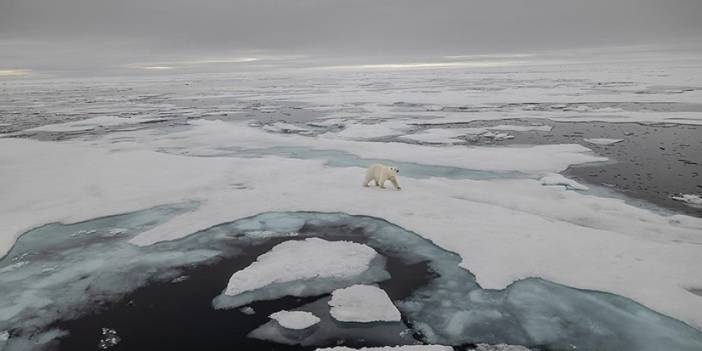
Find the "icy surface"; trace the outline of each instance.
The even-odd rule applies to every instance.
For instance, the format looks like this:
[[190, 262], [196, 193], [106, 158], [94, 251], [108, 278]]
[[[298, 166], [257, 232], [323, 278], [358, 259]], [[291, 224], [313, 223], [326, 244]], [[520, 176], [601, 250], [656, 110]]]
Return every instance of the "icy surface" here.
[[[127, 244], [131, 237], [158, 224], [157, 218], [169, 218], [193, 209], [193, 206], [159, 208], [113, 217], [107, 217], [71, 225], [51, 225], [25, 234], [0, 265], [6, 265], [20, 258], [30, 259], [33, 263], [1, 275], [0, 330], [13, 329], [13, 350], [29, 342], [48, 341], [62, 334], [62, 330], [48, 329], [57, 318], [73, 318], [104, 302], [112, 301], [150, 281], [168, 281], [180, 275], [182, 267], [206, 265], [213, 260], [241, 255], [254, 244], [263, 245], [268, 241], [287, 240], [283, 244], [322, 240], [329, 243], [349, 244], [339, 240], [352, 236], [373, 250], [410, 264], [425, 262], [430, 270], [429, 281], [395, 304], [425, 341], [436, 344], [501, 343], [531, 346], [546, 345], [552, 349], [579, 348], [605, 351], [696, 350], [702, 345], [702, 333], [678, 321], [657, 313], [629, 299], [606, 293], [575, 289], [541, 279], [521, 279], [503, 290], [482, 289], [472, 274], [459, 266], [461, 257], [440, 247], [416, 234], [379, 219], [338, 213], [297, 212], [267, 213], [219, 225], [184, 238], [143, 247]], [[328, 345], [337, 338], [362, 338], [383, 345], [414, 344], [404, 331], [407, 327], [402, 322], [362, 323], [363, 327], [339, 325], [329, 314], [330, 295], [295, 310], [314, 313], [321, 321], [310, 330], [288, 333], [271, 321], [251, 333], [252, 337], [304, 345]], [[288, 230], [297, 226], [299, 238], [273, 237], [251, 239], [245, 233], [249, 230]], [[329, 291], [330, 283], [321, 276], [298, 285], [319, 295]], [[65, 263], [67, 268], [47, 272], [41, 268]], [[112, 228], [124, 228], [125, 232], [118, 236], [108, 234]], [[280, 297], [287, 294], [274, 286], [270, 289]], [[351, 286], [356, 282], [343, 281], [344, 286]], [[47, 310], [48, 304], [56, 308]]]
[[514, 131], [523, 132], [530, 131], [536, 131], [547, 132], [552, 130], [552, 126], [542, 125], [511, 125], [502, 124], [486, 128], [491, 130]]
[[585, 138], [584, 141], [592, 144], [601, 145], [611, 145], [624, 141], [623, 139], [619, 139], [599, 138]]
[[553, 173], [541, 177], [539, 181], [540, 181], [542, 185], [559, 185], [564, 186], [568, 189], [585, 191], [589, 188], [573, 180], [567, 178], [562, 175]]
[[[10, 252], [19, 235], [50, 223], [73, 223], [188, 200], [200, 201], [201, 206], [154, 220], [141, 231], [110, 234], [110, 230], [78, 233], [58, 241], [81, 240], [96, 235], [135, 243], [100, 249], [120, 254], [112, 258], [74, 251], [39, 266], [36, 257], [9, 256], [0, 266], [4, 300], [1, 314], [17, 316], [21, 308], [51, 304], [73, 310], [69, 289], [78, 273], [108, 267], [107, 278], [118, 276], [112, 269], [143, 271], [145, 267], [168, 267], [167, 258], [206, 260], [217, 252], [156, 255], [160, 264], [144, 263], [150, 246], [165, 245], [221, 223], [269, 211], [337, 211], [386, 219], [419, 234], [459, 256], [456, 264], [471, 271], [482, 287], [501, 289], [526, 277], [540, 277], [577, 288], [598, 290], [631, 298], [647, 307], [702, 329], [702, 299], [686, 288], [702, 286], [699, 270], [702, 224], [698, 218], [656, 213], [613, 199], [541, 185], [540, 177], [582, 163], [606, 160], [580, 145], [481, 147], [375, 142], [415, 134], [421, 128], [483, 120], [512, 126], [511, 117], [531, 125], [531, 119], [577, 122], [591, 121], [702, 124], [702, 65], [698, 55], [687, 57], [636, 56], [636, 60], [607, 61], [580, 56], [566, 65], [537, 60], [520, 67], [397, 71], [320, 71], [203, 75], [74, 79], [34, 79], [2, 82], [0, 129], [5, 134], [58, 123], [44, 131], [25, 132], [31, 137], [65, 141], [40, 142], [18, 138], [0, 139], [0, 255]], [[404, 163], [403, 191], [390, 194], [358, 192], [365, 163]], [[302, 227], [289, 220], [278, 231], [249, 221], [240, 238], [249, 241], [284, 240]], [[495, 313], [452, 314], [454, 331]], [[544, 336], [533, 327], [549, 323], [530, 320], [530, 335]], [[53, 276], [56, 284], [35, 277], [39, 273]], [[135, 123], [121, 128], [108, 121]], [[248, 119], [266, 120], [253, 128]], [[576, 319], [563, 322], [578, 325], [589, 322]], [[56, 312], [47, 308], [44, 317], [50, 319]], [[131, 250], [140, 255], [132, 266]], [[280, 122], [284, 128], [262, 129]], [[164, 282], [180, 276], [174, 271]], [[81, 124], [87, 118], [102, 118]]]
[[450, 346], [434, 345], [406, 345], [402, 346], [397, 346], [375, 347], [354, 348], [346, 347], [317, 348], [317, 351], [351, 351], [355, 350], [376, 351], [451, 351], [454, 349]]
[[276, 246], [270, 251], [258, 257], [256, 262], [232, 275], [224, 292], [213, 301], [216, 308], [233, 308], [258, 300], [274, 299], [288, 295], [297, 296], [311, 296], [331, 291], [337, 288], [350, 285], [355, 282], [371, 282], [385, 279], [388, 275], [381, 267], [382, 258], [371, 248], [365, 245], [343, 241], [328, 241], [317, 238], [310, 238], [300, 241], [286, 241]]
[[683, 202], [692, 206], [702, 206], [702, 197], [698, 195], [692, 194], [681, 194], [679, 195], [673, 196], [672, 199]]
[[431, 128], [414, 134], [408, 134], [400, 137], [402, 139], [411, 140], [429, 143], [440, 143], [447, 144], [460, 142], [459, 138], [466, 135], [479, 135], [487, 132], [487, 129], [477, 128], [453, 128], [449, 129]]
[[[701, 265], [698, 243], [702, 243], [702, 220], [685, 216], [665, 216], [626, 204], [621, 200], [584, 195], [552, 187], [542, 187], [540, 182], [517, 175], [514, 179], [450, 179], [445, 177], [417, 178], [402, 177], [404, 190], [393, 194], [357, 191], [366, 169], [352, 166], [328, 167], [323, 160], [276, 157], [196, 157], [149, 151], [153, 147], [185, 147], [206, 155], [221, 145], [248, 145], [265, 148], [278, 143], [314, 147], [315, 138], [285, 134], [273, 134], [245, 125], [211, 122], [197, 124], [186, 132], [149, 134], [148, 138], [122, 142], [110, 138], [90, 147], [78, 142], [42, 142], [0, 138], [0, 182], [2, 186], [0, 252], [7, 251], [20, 233], [49, 222], [69, 223], [187, 199], [203, 200], [202, 205], [156, 226], [130, 239], [132, 244], [147, 245], [180, 238], [220, 223], [272, 210], [296, 210], [337, 211], [381, 217], [419, 233], [463, 257], [462, 265], [475, 273], [482, 286], [499, 289], [522, 277], [541, 276], [572, 286], [607, 291], [630, 297], [659, 311], [680, 318], [693, 325], [702, 327], [702, 300], [685, 290], [683, 286], [702, 286], [702, 279], [693, 267]], [[544, 147], [523, 147], [455, 148], [386, 143], [379, 149], [377, 143], [318, 140], [325, 148], [354, 150], [362, 154], [465, 166], [474, 169], [532, 170], [545, 168], [557, 172], [566, 165], [598, 160], [580, 145], [548, 145]], [[277, 234], [298, 231], [299, 223], [283, 221], [285, 228]], [[369, 206], [368, 203], [392, 203], [392, 206]], [[267, 230], [253, 224], [247, 231]], [[417, 211], [417, 203], [423, 203], [422, 211]], [[432, 169], [425, 163], [422, 171]], [[40, 171], [51, 167], [52, 173]]]
[[270, 318], [277, 321], [279, 325], [285, 328], [294, 330], [298, 330], [305, 329], [319, 323], [320, 319], [316, 316], [310, 312], [298, 311], [280, 311], [269, 315]]
[[344, 322], [363, 322], [386, 321], [399, 321], [401, 317], [400, 313], [384, 291], [375, 286], [367, 285], [354, 285], [347, 288], [335, 290], [329, 303], [331, 309], [330, 313], [336, 320]]
[[471, 351], [529, 351], [531, 350], [523, 346], [513, 345], [500, 344], [494, 345], [482, 344], [478, 344], [476, 348], [468, 350]]

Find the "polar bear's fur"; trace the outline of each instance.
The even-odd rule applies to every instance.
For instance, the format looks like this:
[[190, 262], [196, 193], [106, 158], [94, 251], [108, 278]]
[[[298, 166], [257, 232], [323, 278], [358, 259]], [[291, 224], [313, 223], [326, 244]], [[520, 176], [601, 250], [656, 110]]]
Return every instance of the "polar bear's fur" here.
[[363, 187], [368, 187], [370, 182], [374, 181], [376, 186], [378, 186], [381, 188], [385, 188], [384, 185], [387, 180], [390, 180], [396, 189], [399, 190], [401, 189], [397, 181], [396, 175], [399, 173], [399, 169], [395, 167], [390, 167], [380, 164], [374, 164], [368, 167], [365, 179], [363, 183]]

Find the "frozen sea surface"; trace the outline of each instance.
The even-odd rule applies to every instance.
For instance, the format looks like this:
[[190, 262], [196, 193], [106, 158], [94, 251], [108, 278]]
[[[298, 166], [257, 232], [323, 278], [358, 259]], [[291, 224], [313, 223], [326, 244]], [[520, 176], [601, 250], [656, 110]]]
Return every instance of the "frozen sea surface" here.
[[[318, 343], [332, 346], [342, 338], [352, 347], [421, 343], [465, 343], [468, 348], [499, 350], [503, 343], [544, 349], [644, 349], [655, 346], [671, 350], [695, 347], [702, 324], [702, 281], [699, 274], [702, 224], [700, 209], [680, 200], [700, 196], [702, 100], [702, 62], [697, 58], [673, 58], [661, 61], [549, 63], [500, 68], [349, 71], [304, 71], [176, 75], [79, 79], [19, 79], [0, 82], [0, 255], [0, 288], [6, 297], [0, 310], [0, 344], [15, 349], [51, 348], [56, 339], [65, 349], [95, 349], [102, 340], [119, 340], [114, 349], [155, 348], [148, 341], [176, 337], [171, 346], [197, 348], [206, 339], [184, 341], [188, 327], [218, 345], [235, 341], [272, 349], [272, 342], [245, 337], [259, 327], [295, 348], [314, 349]], [[211, 301], [225, 290], [228, 279], [279, 243], [312, 237], [359, 242], [376, 250], [390, 279], [377, 282], [401, 312], [403, 321], [369, 326], [336, 325], [329, 316], [328, 296], [277, 297], [235, 309], [214, 310]], [[402, 192], [359, 188], [365, 166], [377, 162], [400, 167]], [[432, 241], [408, 246], [436, 249], [422, 261], [410, 260], [401, 240], [391, 250], [376, 232], [384, 227], [381, 218], [404, 227], [394, 239], [419, 236]], [[277, 311], [308, 310], [320, 316], [319, 326], [298, 334], [279, 330], [266, 316]], [[310, 217], [319, 211], [363, 216], [338, 219], [346, 224], [310, 234]], [[188, 314], [206, 316], [203, 326], [188, 322]], [[378, 227], [347, 233], [366, 221]], [[623, 140], [613, 144], [589, 143], [584, 139]], [[161, 335], [150, 326], [172, 321]], [[234, 324], [225, 335], [217, 328], [197, 329]], [[139, 331], [126, 320], [144, 322]], [[217, 226], [235, 220], [239, 228]], [[227, 231], [242, 233], [232, 240]], [[399, 272], [415, 272], [416, 279]]]
[[[1, 275], [3, 299], [0, 309], [0, 329], [10, 330], [6, 350], [68, 348], [68, 345], [83, 345], [98, 337], [82, 327], [88, 323], [95, 326], [107, 325], [119, 331], [122, 345], [129, 349], [147, 349], [154, 338], [162, 341], [159, 335], [183, 326], [185, 315], [197, 312], [253, 321], [266, 317], [246, 314], [235, 309], [218, 312], [210, 306], [201, 306], [202, 299], [213, 299], [226, 285], [225, 279], [208, 283], [191, 280], [228, 267], [234, 271], [244, 268], [252, 253], [268, 250], [281, 240], [352, 240], [370, 246], [382, 256], [409, 265], [424, 264], [428, 274], [423, 280], [402, 284], [404, 271], [392, 268], [387, 284], [379, 284], [391, 297], [402, 314], [402, 322], [378, 322], [369, 329], [331, 323], [328, 299], [323, 293], [294, 310], [310, 312], [321, 318], [320, 327], [325, 333], [289, 334], [274, 332], [273, 325], [251, 335], [280, 342], [285, 337], [292, 344], [323, 346], [346, 340], [353, 346], [363, 339], [382, 344], [404, 340], [408, 344], [423, 342], [450, 345], [479, 344], [510, 344], [559, 350], [579, 349], [602, 350], [698, 350], [702, 345], [702, 333], [683, 323], [657, 313], [629, 299], [606, 293], [575, 289], [537, 278], [520, 280], [503, 290], [481, 289], [470, 272], [460, 267], [460, 257], [437, 246], [418, 235], [379, 219], [335, 213], [271, 213], [223, 224], [185, 238], [144, 247], [129, 245], [128, 240], [150, 226], [157, 217], [173, 215], [192, 207], [184, 206], [164, 207], [69, 225], [49, 225], [24, 234], [0, 264], [4, 266], [23, 260], [31, 262]], [[171, 294], [169, 300], [181, 306], [167, 315], [152, 314], [151, 318], [140, 320], [134, 313], [151, 313], [142, 309], [152, 303], [160, 311], [158, 301]], [[294, 222], [300, 237], [274, 236], [250, 239], [246, 234], [249, 230], [288, 231]], [[173, 333], [168, 340], [184, 346], [195, 341], [206, 324], [188, 333]], [[188, 297], [188, 291], [179, 291], [180, 284], [204, 291]], [[184, 272], [193, 278], [175, 284], [170, 281]], [[125, 229], [121, 235], [109, 234], [114, 227]], [[219, 325], [228, 334], [233, 326]], [[200, 324], [205, 314], [191, 320]], [[263, 294], [263, 300], [281, 299]], [[149, 324], [162, 326], [157, 333]], [[40, 313], [48, 307], [53, 313]], [[411, 329], [410, 337], [403, 330]], [[318, 282], [307, 281], [311, 287]]]

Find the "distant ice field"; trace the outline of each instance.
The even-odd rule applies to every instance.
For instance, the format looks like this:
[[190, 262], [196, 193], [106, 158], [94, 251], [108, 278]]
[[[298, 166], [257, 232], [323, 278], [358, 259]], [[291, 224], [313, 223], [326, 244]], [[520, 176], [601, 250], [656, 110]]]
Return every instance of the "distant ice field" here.
[[[632, 344], [615, 343], [606, 330], [625, 322], [648, 330], [650, 335], [677, 335], [671, 349], [695, 349], [702, 327], [702, 212], [695, 202], [702, 192], [702, 62], [690, 61], [548, 65], [505, 68], [350, 71], [298, 71], [239, 74], [93, 78], [84, 80], [34, 79], [0, 81], [0, 287], [34, 276], [42, 278], [25, 290], [5, 287], [17, 303], [0, 307], [0, 342], [21, 349], [26, 341], [47, 343], [65, 337], [64, 330], [46, 329], [35, 335], [25, 334], [34, 326], [46, 327], [48, 319], [30, 318], [33, 306], [47, 306], [56, 301], [50, 287], [99, 281], [105, 299], [115, 301], [152, 281], [186, 282], [182, 267], [207, 265], [221, 258], [219, 225], [272, 212], [280, 216], [247, 223], [246, 240], [280, 242], [299, 240], [299, 224], [311, 219], [290, 215], [299, 211], [333, 213], [390, 222], [399, 245], [408, 238], [425, 240], [452, 263], [432, 268], [438, 279], [413, 288], [413, 298], [392, 298], [403, 320], [365, 330], [382, 347], [398, 340], [406, 343], [551, 345], [555, 351], [575, 346], [620, 350], [659, 346], [658, 339], [636, 339], [632, 330], [623, 330]], [[327, 333], [355, 333], [364, 328], [338, 329], [330, 314], [327, 293], [356, 284], [376, 284], [386, 276], [379, 257], [349, 277], [324, 276], [325, 272], [279, 276], [277, 267], [296, 267], [281, 260], [266, 270], [263, 264], [226, 273], [219, 287], [215, 282], [202, 298], [234, 314], [261, 293], [285, 291], [285, 296], [269, 295], [275, 302], [253, 306], [257, 341], [333, 347]], [[399, 167], [401, 191], [361, 187], [365, 168], [376, 162]], [[266, 317], [281, 310], [311, 312], [321, 321], [293, 332]], [[79, 308], [71, 314], [53, 311], [45, 316], [69, 323], [85, 317]], [[106, 338], [127, 343], [129, 332], [107, 326]], [[248, 295], [239, 297], [235, 286], [227, 294], [227, 280], [247, 283]], [[260, 271], [283, 291], [253, 284]], [[137, 216], [118, 226], [108, 219], [124, 213]], [[371, 248], [392, 250], [392, 236], [382, 243], [368, 241]], [[60, 303], [86, 307], [70, 292]], [[129, 286], [119, 289], [120, 274], [135, 275]], [[542, 317], [556, 312], [571, 329]], [[489, 336], [480, 326], [491, 325], [505, 333]], [[62, 252], [44, 263], [38, 252]], [[443, 296], [447, 304], [425, 300], [423, 296]], [[78, 243], [90, 243], [96, 252], [80, 251]], [[556, 297], [551, 304], [539, 298], [545, 291]], [[521, 315], [518, 334], [509, 319]], [[288, 304], [290, 296], [309, 299], [299, 304]], [[583, 319], [574, 318], [581, 310], [594, 313]], [[469, 287], [459, 288], [455, 281], [469, 281]], [[105, 224], [94, 233], [89, 226]]]

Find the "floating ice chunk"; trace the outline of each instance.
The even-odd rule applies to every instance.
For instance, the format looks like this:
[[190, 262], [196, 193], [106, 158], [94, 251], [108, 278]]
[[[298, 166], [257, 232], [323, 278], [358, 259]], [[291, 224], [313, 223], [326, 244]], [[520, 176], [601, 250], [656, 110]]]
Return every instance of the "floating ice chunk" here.
[[583, 140], [586, 142], [593, 144], [600, 145], [610, 145], [618, 143], [623, 141], [625, 139], [620, 139], [600, 138], [584, 138]]
[[515, 137], [507, 133], [502, 133], [486, 132], [488, 133], [484, 133], [480, 135], [487, 138], [490, 138], [496, 140], [503, 140], [512, 139]]
[[347, 139], [369, 139], [385, 137], [403, 134], [403, 131], [407, 130], [408, 128], [407, 124], [401, 121], [391, 121], [393, 122], [388, 122], [373, 124], [353, 124], [349, 125], [343, 130], [337, 133], [332, 134], [336, 136]]
[[439, 128], [429, 128], [418, 133], [401, 136], [400, 139], [410, 140], [429, 143], [439, 143], [446, 144], [459, 142], [459, 140], [455, 139], [465, 135], [477, 135], [488, 132], [486, 129], [478, 128], [453, 128], [449, 129]]
[[215, 308], [234, 308], [257, 300], [274, 299], [289, 295], [294, 296], [311, 296], [328, 292], [357, 283], [366, 283], [388, 279], [388, 274], [383, 268], [385, 259], [368, 246], [346, 241], [328, 241], [317, 238], [309, 238], [301, 241], [287, 241], [277, 245], [270, 251], [258, 257], [257, 261], [232, 275], [224, 292], [213, 301]]
[[291, 133], [308, 132], [309, 130], [305, 128], [293, 124], [282, 122], [277, 122], [270, 124], [263, 125], [263, 129], [270, 132], [283, 133]]
[[543, 131], [547, 132], [552, 130], [552, 126], [544, 125], [508, 125], [503, 124], [491, 127], [486, 128], [492, 130], [513, 131], [517, 131], [521, 132], [530, 131]]
[[674, 200], [678, 201], [683, 202], [693, 207], [702, 206], [702, 196], [691, 194], [680, 194], [678, 195], [670, 197]]
[[358, 349], [347, 347], [339, 346], [341, 347], [323, 348], [319, 348], [315, 351], [352, 351], [356, 350], [373, 351], [453, 351], [453, 348], [449, 346], [437, 345], [404, 345], [400, 346], [371, 347], [366, 347]]
[[117, 345], [121, 340], [121, 339], [117, 334], [116, 330], [108, 328], [102, 328], [102, 338], [99, 340], [98, 347], [101, 350], [106, 350], [111, 348]]
[[332, 345], [339, 340], [362, 340], [367, 345], [396, 345], [417, 344], [417, 341], [413, 338], [411, 329], [401, 321], [377, 323], [340, 323], [331, 316], [330, 312], [329, 303], [331, 296], [326, 296], [295, 309], [295, 311], [303, 311], [312, 313], [321, 320], [312, 328], [301, 330], [293, 330], [284, 328], [274, 321], [270, 321], [260, 326], [251, 332], [247, 337], [283, 344], [309, 346]]
[[283, 310], [272, 314], [269, 317], [272, 319], [277, 321], [279, 325], [285, 328], [295, 330], [300, 330], [308, 328], [320, 322], [320, 318], [319, 318], [312, 313], [303, 311], [287, 311]]
[[238, 310], [244, 314], [248, 315], [252, 315], [256, 313], [254, 309], [253, 308], [249, 306], [246, 306], [241, 308]]
[[9, 336], [9, 331], [0, 331], [0, 342], [0, 346], [2, 345], [1, 343], [5, 342], [5, 341], [9, 340], [10, 334]]
[[498, 344], [494, 345], [484, 344], [477, 344], [475, 348], [468, 351], [529, 351], [531, 350], [523, 346], [516, 345]]
[[101, 127], [111, 127], [128, 124], [135, 124], [147, 122], [151, 122], [161, 119], [153, 118], [128, 118], [113, 116], [101, 116], [83, 120], [55, 124], [51, 124], [25, 130], [25, 132], [75, 132], [91, 130]]
[[331, 307], [330, 313], [336, 320], [346, 322], [363, 322], [386, 321], [397, 321], [401, 320], [401, 315], [388, 296], [383, 290], [375, 286], [367, 285], [355, 285], [347, 288], [335, 290], [329, 303]]
[[371, 261], [377, 254], [373, 249], [365, 245], [342, 241], [332, 242], [317, 238], [310, 238], [302, 241], [287, 241], [276, 246], [269, 252], [260, 256], [254, 263], [245, 269], [235, 273], [230, 279], [224, 294], [231, 296], [261, 288], [269, 284], [322, 277], [334, 277], [347, 278], [361, 273], [367, 270]]
[[557, 185], [564, 186], [568, 189], [576, 190], [580, 190], [584, 191], [589, 189], [588, 187], [581, 184], [573, 180], [567, 178], [560, 174], [554, 173], [550, 173], [541, 178], [540, 181], [542, 185], [549, 186]]

